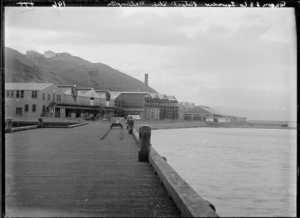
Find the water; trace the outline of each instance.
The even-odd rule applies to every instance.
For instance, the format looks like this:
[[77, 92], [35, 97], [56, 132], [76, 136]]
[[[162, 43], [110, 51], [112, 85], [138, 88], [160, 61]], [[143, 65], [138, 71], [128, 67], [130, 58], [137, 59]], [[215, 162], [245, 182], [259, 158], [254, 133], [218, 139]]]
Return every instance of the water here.
[[219, 216], [259, 216], [263, 217], [272, 216], [296, 216], [296, 137], [296, 130], [278, 129], [220, 128], [190, 128], [188, 129], [156, 130], [152, 132], [151, 143], [160, 155], [166, 157], [168, 162], [180, 175], [184, 179], [190, 184], [201, 197], [213, 203]]

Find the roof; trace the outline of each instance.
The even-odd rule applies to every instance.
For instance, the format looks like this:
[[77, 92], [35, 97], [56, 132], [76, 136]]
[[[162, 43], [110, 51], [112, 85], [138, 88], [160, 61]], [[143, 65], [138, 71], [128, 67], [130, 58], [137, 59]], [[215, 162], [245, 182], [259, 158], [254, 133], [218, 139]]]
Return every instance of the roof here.
[[168, 100], [167, 96], [164, 94], [157, 94], [158, 98], [160, 99], [164, 99]]
[[92, 90], [94, 88], [92, 87], [77, 87], [78, 90]]
[[53, 83], [5, 83], [5, 89], [8, 90], [41, 90], [49, 86], [54, 85]]
[[110, 99], [113, 100], [117, 98], [121, 93], [122, 92], [110, 92]]
[[121, 94], [149, 94], [149, 92], [145, 92], [135, 91], [120, 91]]
[[178, 100], [174, 97], [176, 96], [168, 96], [166, 97], [170, 100], [168, 101], [176, 101]]
[[192, 108], [185, 112], [186, 113], [208, 113], [218, 115], [225, 116], [227, 116], [218, 111], [212, 108], [205, 106], [197, 106], [193, 108]]
[[57, 85], [57, 87], [76, 87], [76, 85]]
[[75, 89], [79, 90], [84, 94], [89, 91], [91, 90], [95, 90], [91, 87], [78, 87]]
[[109, 90], [96, 90], [94, 91], [102, 93], [106, 92], [107, 93], [108, 92], [109, 94]]
[[147, 93], [145, 96], [145, 98], [158, 99], [159, 99], [157, 95], [157, 93]]

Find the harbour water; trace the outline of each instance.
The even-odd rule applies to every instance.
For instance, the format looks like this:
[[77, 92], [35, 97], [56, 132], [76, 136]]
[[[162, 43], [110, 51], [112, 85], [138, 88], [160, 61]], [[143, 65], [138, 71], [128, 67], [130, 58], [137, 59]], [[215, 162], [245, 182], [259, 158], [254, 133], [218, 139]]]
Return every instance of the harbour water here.
[[151, 137], [151, 143], [158, 153], [167, 158], [168, 163], [190, 184], [201, 197], [213, 203], [219, 216], [258, 216], [262, 217], [277, 216], [296, 216], [296, 179], [297, 143], [296, 130], [278, 129], [223, 128], [190, 128], [186, 129], [154, 130]]

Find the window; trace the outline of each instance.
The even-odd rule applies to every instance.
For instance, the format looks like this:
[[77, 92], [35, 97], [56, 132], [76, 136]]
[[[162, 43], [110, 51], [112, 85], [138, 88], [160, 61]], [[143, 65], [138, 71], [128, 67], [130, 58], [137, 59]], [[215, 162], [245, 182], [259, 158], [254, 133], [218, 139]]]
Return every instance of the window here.
[[48, 94], [48, 101], [50, 101], [50, 94]]
[[29, 105], [27, 104], [25, 104], [25, 107], [24, 112], [28, 112], [29, 110]]
[[61, 102], [61, 95], [57, 95], [56, 98], [57, 98], [57, 102]]
[[16, 98], [19, 98], [20, 96], [20, 91], [18, 89], [16, 92]]
[[43, 93], [42, 96], [42, 100], [45, 100], [45, 93]]
[[21, 107], [17, 107], [16, 110], [16, 115], [20, 115], [21, 117], [22, 113], [22, 108]]
[[13, 99], [14, 95], [14, 90], [11, 90], [11, 96]]
[[36, 99], [37, 97], [37, 91], [32, 91], [32, 98]]
[[36, 105], [32, 105], [32, 112], [36, 112]]
[[21, 98], [24, 98], [24, 90], [21, 90]]
[[46, 106], [44, 105], [43, 104], [42, 112], [45, 112], [46, 110]]
[[6, 93], [6, 97], [10, 97], [10, 90], [7, 90]]

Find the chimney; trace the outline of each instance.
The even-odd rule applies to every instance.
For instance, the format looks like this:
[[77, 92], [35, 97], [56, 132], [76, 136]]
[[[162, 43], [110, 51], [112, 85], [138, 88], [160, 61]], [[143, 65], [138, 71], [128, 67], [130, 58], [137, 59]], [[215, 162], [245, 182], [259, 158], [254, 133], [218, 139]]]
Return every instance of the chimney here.
[[144, 92], [147, 92], [148, 90], [148, 74], [145, 74], [144, 88]]

